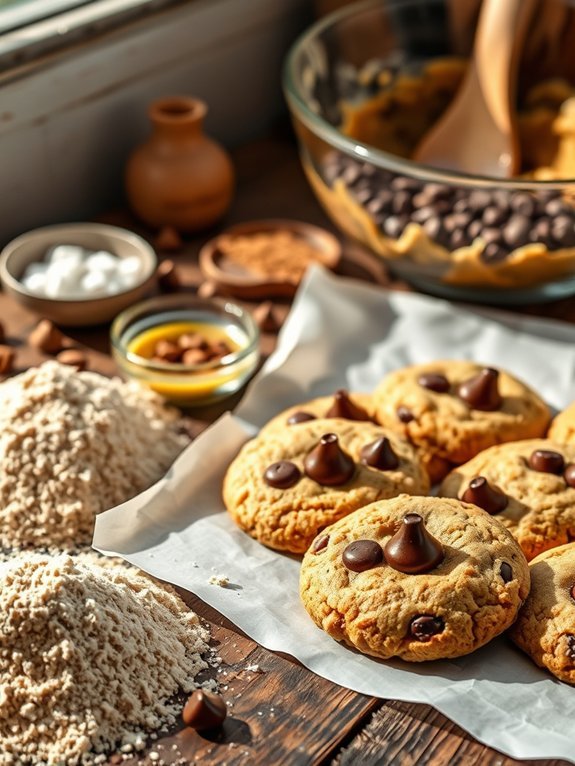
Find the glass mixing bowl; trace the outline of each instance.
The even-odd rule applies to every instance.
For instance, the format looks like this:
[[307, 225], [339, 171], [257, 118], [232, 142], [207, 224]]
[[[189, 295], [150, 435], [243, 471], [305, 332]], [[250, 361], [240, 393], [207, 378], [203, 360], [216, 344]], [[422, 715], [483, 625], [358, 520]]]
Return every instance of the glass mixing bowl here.
[[294, 43], [284, 65], [284, 91], [297, 135], [303, 167], [316, 196], [337, 226], [385, 260], [391, 271], [421, 289], [444, 297], [507, 305], [556, 299], [575, 293], [575, 87], [575, 57], [568, 37], [575, 29], [575, 11], [567, 0], [546, 0], [528, 34], [521, 59], [517, 95], [518, 138], [523, 162], [521, 175], [505, 180], [449, 172], [422, 165], [410, 159], [415, 147], [450, 102], [462, 80], [471, 52], [479, 5], [477, 0], [371, 0], [343, 8], [317, 22]]

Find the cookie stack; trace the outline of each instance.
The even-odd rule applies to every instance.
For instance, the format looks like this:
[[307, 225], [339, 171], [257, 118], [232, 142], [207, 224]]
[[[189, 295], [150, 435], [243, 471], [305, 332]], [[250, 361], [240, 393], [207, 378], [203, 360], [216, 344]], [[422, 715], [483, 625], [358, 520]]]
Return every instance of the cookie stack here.
[[469, 653], [509, 628], [512, 639], [536, 661], [564, 680], [575, 683], [575, 544], [568, 544], [575, 536], [575, 406], [556, 417], [549, 430], [550, 409], [535, 392], [507, 372], [467, 361], [448, 360], [402, 368], [387, 375], [370, 395], [341, 391], [288, 409], [271, 420], [256, 438], [247, 443], [230, 466], [224, 481], [224, 503], [236, 523], [255, 539], [277, 550], [303, 555], [300, 582], [302, 602], [313, 620], [332, 637], [377, 658], [399, 657], [411, 661], [451, 658]]

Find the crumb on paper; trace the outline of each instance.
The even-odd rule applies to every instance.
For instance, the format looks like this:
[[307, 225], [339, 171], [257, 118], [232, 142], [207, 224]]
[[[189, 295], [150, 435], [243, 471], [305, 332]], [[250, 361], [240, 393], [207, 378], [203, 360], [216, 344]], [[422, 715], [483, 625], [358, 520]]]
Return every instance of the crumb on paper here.
[[230, 580], [226, 575], [220, 574], [216, 574], [209, 577], [208, 583], [212, 585], [216, 585], [225, 588], [229, 584]]

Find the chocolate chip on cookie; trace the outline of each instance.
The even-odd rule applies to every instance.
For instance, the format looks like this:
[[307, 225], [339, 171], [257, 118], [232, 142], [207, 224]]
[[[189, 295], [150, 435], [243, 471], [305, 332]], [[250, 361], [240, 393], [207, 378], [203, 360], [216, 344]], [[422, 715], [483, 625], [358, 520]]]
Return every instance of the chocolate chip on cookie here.
[[529, 456], [528, 461], [529, 467], [536, 471], [540, 472], [556, 474], [562, 474], [564, 467], [564, 459], [562, 455], [556, 451], [544, 449], [537, 449]]
[[325, 414], [325, 418], [341, 418], [358, 421], [369, 421], [370, 417], [366, 410], [353, 402], [350, 398], [348, 391], [344, 389], [340, 389], [335, 394], [332, 404]]
[[363, 447], [360, 452], [361, 458], [361, 462], [379, 470], [395, 470], [399, 465], [399, 460], [392, 447], [389, 438], [385, 437], [380, 438]]
[[400, 572], [412, 574], [418, 574], [435, 568], [445, 558], [442, 544], [427, 531], [422, 517], [416, 513], [409, 513], [404, 518], [397, 532], [387, 543], [384, 550], [386, 560], [389, 565]]
[[297, 411], [288, 417], [287, 421], [286, 421], [288, 425], [293, 425], [312, 420], [316, 419], [316, 416], [310, 413], [303, 411]]
[[356, 572], [362, 572], [377, 566], [383, 562], [384, 558], [383, 550], [379, 544], [372, 540], [357, 540], [347, 545], [342, 554], [342, 560], [347, 569]]
[[439, 634], [444, 630], [445, 624], [443, 618], [430, 615], [419, 615], [411, 620], [409, 627], [409, 632], [412, 637], [419, 641], [425, 642], [430, 640], [433, 636]]
[[513, 578], [513, 571], [511, 566], [506, 562], [502, 562], [500, 568], [500, 573], [501, 577], [505, 583], [509, 583]]
[[492, 368], [485, 368], [474, 376], [460, 384], [457, 390], [458, 396], [474, 409], [485, 411], [493, 411], [499, 409], [502, 402], [502, 398], [499, 392], [498, 385], [499, 372]]
[[264, 472], [264, 480], [268, 486], [280, 489], [286, 489], [295, 485], [301, 477], [301, 473], [298, 467], [292, 462], [285, 460], [281, 460], [270, 465]]
[[508, 501], [506, 495], [495, 487], [491, 486], [485, 477], [479, 476], [471, 480], [461, 499], [466, 502], [472, 503], [483, 509], [489, 514], [494, 515], [499, 513], [506, 508]]
[[326, 549], [329, 542], [329, 535], [325, 534], [316, 538], [313, 543], [311, 547], [311, 551], [315, 553], [319, 553], [321, 551]]
[[447, 378], [443, 374], [430, 372], [431, 373], [425, 373], [419, 376], [418, 382], [421, 386], [437, 393], [444, 393], [448, 392], [450, 388], [450, 384]]
[[340, 446], [338, 436], [333, 433], [323, 434], [317, 446], [304, 459], [304, 468], [307, 476], [322, 485], [335, 486], [344, 484], [350, 480], [355, 472], [355, 462]]

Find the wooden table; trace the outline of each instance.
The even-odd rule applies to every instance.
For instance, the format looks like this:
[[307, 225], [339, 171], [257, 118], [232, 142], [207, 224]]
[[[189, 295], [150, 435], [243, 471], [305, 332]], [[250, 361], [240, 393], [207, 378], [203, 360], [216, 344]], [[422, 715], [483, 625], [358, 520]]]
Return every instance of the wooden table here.
[[[185, 729], [151, 744], [165, 762], [263, 766], [329, 764], [334, 766], [417, 765], [511, 766], [520, 763], [482, 745], [430, 706], [370, 698], [337, 686], [311, 673], [290, 658], [265, 650], [192, 594], [182, 593], [188, 604], [210, 623], [214, 644], [223, 663], [217, 676], [231, 705], [230, 714], [221, 732], [209, 738]], [[232, 223], [270, 217], [294, 218], [333, 228], [313, 196], [302, 173], [291, 135], [284, 128], [278, 136], [240, 148], [234, 155], [239, 184], [232, 209], [218, 230]], [[17, 369], [24, 369], [47, 358], [27, 346], [26, 339], [37, 318], [0, 293], [0, 316], [17, 351]], [[345, 275], [367, 278], [394, 289], [410, 289], [404, 284], [388, 277], [384, 269], [354, 245], [345, 241], [345, 255], [340, 271]], [[68, 333], [88, 349], [90, 368], [108, 375], [117, 371], [108, 353], [108, 327]], [[181, 253], [168, 255], [178, 263], [184, 289], [195, 291], [203, 280], [197, 265], [198, 249], [215, 231], [187, 241]], [[524, 308], [524, 312], [575, 321], [575, 300], [566, 300], [555, 303]], [[222, 407], [191, 412], [193, 429], [197, 434], [233, 401]], [[101, 218], [147, 234], [123, 210]], [[265, 356], [274, 348], [275, 335], [265, 334], [261, 344]], [[531, 764], [563, 764], [567, 762], [537, 760]], [[286, 315], [289, 304], [278, 304], [280, 315]], [[124, 763], [151, 762], [148, 758], [130, 759]], [[122, 762], [115, 755], [110, 763]]]

